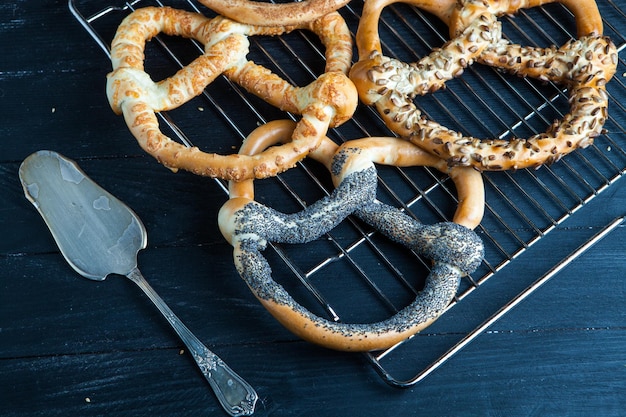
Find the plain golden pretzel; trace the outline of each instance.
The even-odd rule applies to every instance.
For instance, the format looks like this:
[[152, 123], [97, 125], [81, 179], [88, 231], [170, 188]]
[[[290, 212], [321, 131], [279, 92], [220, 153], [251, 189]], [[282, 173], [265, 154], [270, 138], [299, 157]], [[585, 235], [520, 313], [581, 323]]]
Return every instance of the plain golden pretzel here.
[[297, 1], [286, 3], [271, 3], [259, 1], [245, 0], [197, 0], [202, 4], [208, 7], [221, 15], [237, 21], [243, 23], [262, 26], [275, 26], [296, 25], [304, 21], [312, 21], [337, 10], [347, 4], [351, 0], [309, 0]]
[[[222, 17], [208, 18], [200, 14], [164, 7], [148, 7], [137, 10], [126, 17], [119, 27], [112, 44], [111, 51], [113, 70], [107, 77], [107, 94], [113, 111], [124, 114], [127, 125], [143, 149], [171, 170], [185, 169], [199, 175], [234, 180], [272, 176], [289, 168], [317, 147], [329, 128], [342, 124], [352, 116], [358, 100], [355, 88], [346, 75], [351, 62], [352, 40], [344, 20], [336, 13], [331, 13], [317, 20], [295, 26], [277, 27], [264, 27], [241, 24]], [[221, 155], [203, 152], [196, 147], [188, 148], [170, 139], [160, 131], [155, 112], [176, 108], [198, 94], [221, 73], [249, 91], [285, 111], [302, 115], [290, 142], [267, 150], [259, 155]], [[301, 88], [294, 87], [268, 70], [246, 59], [249, 44], [248, 35], [279, 35], [296, 29], [307, 29], [316, 33], [326, 48], [326, 71], [308, 86]], [[145, 42], [160, 33], [196, 39], [204, 45], [205, 52], [170, 78], [155, 83], [144, 70], [144, 56]]]
[[[479, 238], [471, 229], [452, 222], [423, 225], [399, 210], [376, 201], [377, 176], [373, 161], [395, 165], [433, 165], [441, 167], [435, 158], [406, 141], [395, 138], [370, 138], [348, 142], [340, 147], [327, 138], [309, 156], [322, 162], [331, 172], [337, 185], [332, 194], [314, 203], [298, 213], [284, 214], [255, 201], [252, 180], [229, 184], [230, 197], [219, 212], [220, 231], [233, 247], [233, 259], [238, 272], [262, 305], [286, 328], [303, 339], [335, 350], [368, 351], [387, 348], [422, 330], [438, 318], [456, 294], [460, 278], [476, 269], [483, 256], [483, 245]], [[295, 301], [283, 287], [272, 279], [271, 267], [261, 253], [269, 242], [296, 243], [310, 242], [332, 229], [350, 214], [354, 214], [393, 240], [434, 261], [425, 287], [411, 304], [390, 318], [379, 322], [363, 324], [337, 323], [315, 315]], [[256, 153], [279, 141], [289, 140], [294, 124], [288, 121], [270, 122], [255, 131], [245, 140], [240, 152]], [[459, 203], [466, 208], [456, 212], [481, 216], [484, 201], [480, 199], [481, 192], [471, 193], [474, 197]], [[474, 188], [478, 185], [462, 176], [460, 188], [467, 186]], [[479, 206], [470, 210], [469, 205]]]
[[[617, 52], [614, 43], [601, 35], [602, 22], [594, 1], [562, 1], [575, 14], [580, 38], [569, 42], [560, 47], [534, 48], [512, 44], [501, 37], [501, 24], [495, 19], [501, 14], [514, 12], [521, 8], [545, 4], [552, 1], [506, 1], [460, 0], [458, 4], [438, 2], [405, 1], [432, 12], [449, 24], [453, 39], [418, 62], [411, 65], [382, 56], [378, 37], [377, 24], [381, 6], [393, 3], [399, 0], [366, 0], [365, 6], [357, 35], [359, 62], [354, 65], [350, 75], [364, 102], [375, 106], [388, 127], [398, 135], [408, 139], [423, 149], [446, 160], [450, 166], [473, 166], [480, 170], [501, 170], [534, 167], [554, 162], [574, 149], [588, 147], [601, 132], [607, 117], [608, 97], [605, 86], [616, 70]], [[468, 137], [425, 118], [413, 102], [413, 97], [442, 88], [446, 81], [461, 74], [473, 60], [523, 76], [528, 76], [565, 85], [568, 89], [570, 98], [570, 112], [545, 132], [526, 139], [518, 138], [507, 140]]]

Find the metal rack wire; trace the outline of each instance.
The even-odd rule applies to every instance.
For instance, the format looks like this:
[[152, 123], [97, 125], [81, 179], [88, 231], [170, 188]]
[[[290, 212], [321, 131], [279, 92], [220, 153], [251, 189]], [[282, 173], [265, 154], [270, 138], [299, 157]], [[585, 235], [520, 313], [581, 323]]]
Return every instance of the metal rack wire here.
[[[606, 132], [589, 148], [572, 153], [555, 164], [538, 169], [484, 174], [487, 198], [486, 215], [477, 230], [486, 245], [486, 260], [472, 276], [463, 280], [457, 297], [443, 316], [452, 315], [454, 309], [491, 278], [601, 192], [607, 189], [626, 172], [626, 151], [621, 145], [626, 137], [626, 90], [622, 77], [626, 70], [623, 53], [626, 40], [616, 28], [626, 26], [626, 14], [612, 1], [598, 2], [604, 19], [605, 32], [618, 46], [620, 54], [617, 74], [607, 87], [611, 100]], [[323, 238], [308, 244], [307, 248], [273, 245], [267, 255], [277, 277], [307, 307], [334, 320], [356, 321], [379, 320], [405, 306], [419, 290], [428, 265], [412, 253], [399, 249], [358, 221], [350, 218]], [[558, 86], [513, 77], [474, 64], [459, 78], [449, 82], [446, 90], [419, 98], [417, 104], [430, 117], [454, 129], [480, 137], [525, 137], [540, 131], [568, 110], [567, 94]], [[275, 119], [293, 117], [270, 107], [221, 77], [193, 102], [160, 117], [170, 136], [213, 152], [230, 153], [259, 124]], [[379, 200], [401, 208], [427, 224], [450, 219], [457, 204], [453, 183], [439, 172], [422, 167], [408, 168], [380, 167]], [[485, 328], [484, 324], [463, 329], [444, 341], [417, 336], [386, 351], [366, 354], [367, 359], [386, 382], [395, 387], [410, 387], [423, 379]], [[412, 63], [447, 39], [447, 28], [426, 13], [401, 3], [384, 9], [379, 29], [385, 54]], [[252, 38], [250, 57], [298, 86], [310, 83], [323, 68], [323, 48], [312, 34], [299, 32], [275, 38]], [[307, 161], [273, 179], [257, 181], [257, 194], [285, 211], [296, 211], [329, 193], [332, 187], [327, 173], [313, 162]], [[192, 0], [69, 1], [70, 10], [105, 53], [120, 20], [134, 8], [162, 4], [212, 15]], [[557, 3], [502, 18], [504, 33], [515, 42], [528, 45], [562, 44], [574, 35], [575, 24], [569, 11]], [[166, 76], [202, 51], [200, 45], [166, 37], [157, 39], [148, 56], [155, 75]], [[373, 109], [361, 106], [351, 121], [328, 133], [337, 142], [368, 136], [391, 135]], [[352, 30], [356, 30], [362, 1], [354, 1], [340, 11]], [[209, 125], [213, 136], [211, 144], [196, 140]], [[407, 356], [420, 357], [420, 363], [400, 364]], [[342, 283], [327, 278], [340, 274]], [[351, 296], [345, 298], [345, 288], [350, 288]], [[227, 191], [224, 182], [217, 180], [218, 185]], [[510, 306], [513, 300], [504, 300], [503, 306]]]

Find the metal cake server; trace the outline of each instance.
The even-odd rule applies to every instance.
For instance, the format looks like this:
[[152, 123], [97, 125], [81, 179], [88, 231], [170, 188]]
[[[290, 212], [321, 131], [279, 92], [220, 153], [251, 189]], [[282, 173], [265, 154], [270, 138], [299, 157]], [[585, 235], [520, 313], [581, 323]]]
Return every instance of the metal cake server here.
[[20, 166], [19, 175], [26, 196], [33, 204], [43, 218], [67, 262], [80, 274], [89, 279], [101, 281], [111, 274], [123, 275], [136, 283], [153, 302], [177, 333], [189, 350], [226, 412], [233, 416], [252, 415], [258, 396], [253, 388], [204, 345], [180, 320], [149, 285], [137, 267], [137, 253], [147, 245], [147, 234], [142, 222], [131, 209], [88, 177], [75, 162], [55, 152], [49, 151], [39, 151], [26, 158]]

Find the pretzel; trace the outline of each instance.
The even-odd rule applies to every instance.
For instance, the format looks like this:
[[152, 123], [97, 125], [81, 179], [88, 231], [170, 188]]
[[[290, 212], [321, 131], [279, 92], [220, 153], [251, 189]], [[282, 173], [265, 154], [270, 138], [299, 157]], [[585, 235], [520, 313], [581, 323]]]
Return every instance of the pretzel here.
[[[575, 149], [589, 146], [601, 132], [607, 117], [608, 96], [605, 86], [615, 72], [617, 61], [616, 47], [608, 38], [602, 37], [602, 21], [594, 1], [560, 1], [575, 14], [579, 39], [570, 41], [561, 47], [535, 48], [512, 44], [502, 38], [500, 23], [495, 19], [502, 13], [513, 13], [520, 9], [553, 2], [540, 0], [530, 1], [513, 0], [505, 1], [459, 0], [459, 7], [452, 7], [449, 0], [434, 4], [422, 1], [406, 1], [426, 9], [449, 24], [453, 39], [418, 62], [411, 65], [382, 56], [377, 27], [381, 7], [399, 0], [367, 0], [357, 34], [357, 45], [360, 61], [353, 66], [350, 75], [358, 89], [360, 98], [367, 104], [374, 105], [389, 128], [398, 135], [406, 138], [428, 152], [444, 158], [450, 166], [473, 166], [480, 170], [497, 170], [518, 169], [552, 163]], [[564, 85], [569, 89], [570, 112], [550, 126], [547, 131], [525, 139], [480, 139], [463, 135], [424, 117], [412, 101], [415, 96], [435, 91], [443, 87], [446, 81], [461, 74], [474, 60], [515, 74]]]
[[[233, 247], [233, 256], [236, 269], [259, 301], [284, 327], [303, 339], [335, 350], [366, 351], [385, 349], [422, 330], [438, 318], [456, 294], [461, 276], [471, 273], [477, 268], [483, 257], [483, 246], [479, 237], [469, 228], [452, 222], [423, 225], [399, 210], [376, 201], [377, 176], [374, 162], [404, 166], [425, 164], [441, 167], [435, 158], [406, 141], [394, 138], [375, 138], [348, 142], [339, 148], [330, 139], [325, 138], [319, 148], [308, 155], [324, 164], [332, 173], [337, 186], [331, 194], [295, 214], [284, 214], [254, 201], [253, 181], [229, 182], [230, 197], [220, 210], [218, 219], [221, 232]], [[393, 240], [434, 261], [425, 286], [413, 302], [390, 318], [376, 323], [358, 324], [338, 323], [317, 316], [296, 302], [284, 288], [273, 280], [270, 266], [261, 253], [268, 242], [301, 243], [310, 242], [333, 228], [350, 214], [354, 214]], [[289, 140], [289, 135], [294, 126], [290, 121], [278, 121], [267, 124], [256, 130], [244, 141], [240, 153], [255, 153], [278, 141]], [[464, 201], [459, 206], [478, 205], [478, 209], [461, 208], [457, 213], [482, 212], [483, 203], [481, 191]], [[475, 182], [465, 180], [467, 175], [456, 179], [458, 188], [477, 186]], [[476, 179], [481, 175], [469, 167]]]
[[219, 14], [242, 23], [264, 26], [273, 26], [296, 25], [304, 21], [312, 21], [337, 10], [347, 4], [351, 0], [307, 0], [276, 4], [257, 1], [245, 0], [199, 0], [200, 3], [208, 7]]
[[[288, 169], [318, 146], [329, 127], [338, 126], [350, 118], [356, 107], [358, 98], [355, 88], [346, 75], [351, 62], [352, 42], [347, 26], [339, 14], [332, 13], [315, 21], [282, 27], [264, 27], [241, 24], [222, 17], [208, 18], [200, 14], [164, 7], [149, 7], [137, 10], [126, 17], [119, 27], [112, 43], [111, 54], [113, 70], [107, 77], [107, 95], [112, 108], [117, 113], [123, 113], [126, 123], [142, 148], [164, 165], [174, 171], [184, 169], [199, 175], [240, 181], [244, 179], [268, 177]], [[302, 115], [293, 134], [292, 141], [254, 156], [206, 153], [195, 147], [186, 147], [170, 139], [160, 131], [156, 113], [178, 107], [197, 95], [221, 73], [249, 91], [282, 110]], [[326, 48], [326, 71], [308, 86], [301, 88], [294, 87], [268, 70], [246, 59], [249, 44], [248, 35], [280, 35], [297, 29], [308, 29], [317, 34]], [[156, 83], [144, 71], [144, 43], [161, 32], [195, 39], [204, 45], [206, 51], [171, 77]]]

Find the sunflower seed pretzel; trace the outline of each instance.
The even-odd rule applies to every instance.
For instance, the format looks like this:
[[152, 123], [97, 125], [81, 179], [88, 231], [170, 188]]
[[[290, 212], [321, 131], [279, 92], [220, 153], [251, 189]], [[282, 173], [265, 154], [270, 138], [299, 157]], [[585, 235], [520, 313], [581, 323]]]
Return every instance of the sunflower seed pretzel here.
[[[460, 0], [457, 4], [449, 1], [433, 2], [410, 0], [403, 1], [426, 9], [439, 17], [449, 25], [453, 39], [416, 63], [408, 64], [382, 56], [377, 26], [382, 7], [399, 0], [366, 0], [357, 36], [359, 62], [353, 66], [350, 75], [358, 89], [360, 98], [367, 104], [374, 105], [390, 129], [425, 150], [446, 160], [450, 166], [473, 166], [480, 170], [502, 170], [534, 167], [555, 162], [574, 149], [589, 146], [602, 130], [607, 117], [608, 97], [605, 84], [613, 77], [617, 63], [617, 52], [614, 44], [607, 38], [602, 36], [602, 22], [594, 0], [575, 1], [569, 0], [561, 1], [576, 15], [579, 38], [560, 47], [534, 48], [512, 44], [503, 38], [497, 16], [513, 13], [522, 8], [536, 6], [554, 1], [493, 0]], [[463, 135], [425, 117], [412, 101], [414, 97], [442, 88], [447, 80], [460, 75], [474, 60], [518, 75], [531, 77], [564, 85], [568, 88], [570, 100], [570, 112], [549, 127], [547, 131], [528, 138], [498, 139], [481, 139]]]

